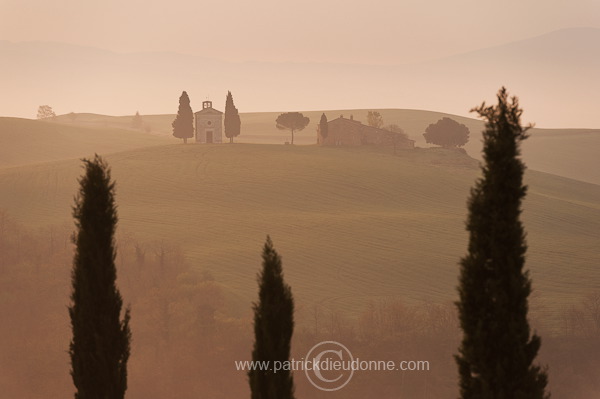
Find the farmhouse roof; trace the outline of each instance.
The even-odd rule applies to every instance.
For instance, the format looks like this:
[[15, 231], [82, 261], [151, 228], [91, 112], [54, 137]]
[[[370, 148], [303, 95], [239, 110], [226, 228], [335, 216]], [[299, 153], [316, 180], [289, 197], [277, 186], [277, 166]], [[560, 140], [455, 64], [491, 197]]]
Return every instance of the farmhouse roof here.
[[327, 122], [330, 123], [341, 123], [354, 126], [359, 125], [361, 129], [368, 134], [379, 134], [396, 135], [400, 137], [401, 139], [409, 141], [416, 142], [404, 136], [399, 133], [388, 130], [382, 129], [367, 125], [363, 124], [359, 121], [352, 119], [348, 119], [341, 116], [337, 118]]

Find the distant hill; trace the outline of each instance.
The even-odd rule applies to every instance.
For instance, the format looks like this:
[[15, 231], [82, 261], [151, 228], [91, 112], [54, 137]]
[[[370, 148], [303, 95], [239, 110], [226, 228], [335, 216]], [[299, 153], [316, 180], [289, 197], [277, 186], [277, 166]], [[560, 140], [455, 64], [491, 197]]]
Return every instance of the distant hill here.
[[21, 165], [88, 156], [97, 153], [110, 153], [142, 147], [164, 144], [170, 142], [165, 138], [136, 131], [103, 127], [99, 123], [97, 127], [90, 128], [47, 121], [43, 121], [15, 118], [0, 118], [0, 167]]
[[424, 63], [393, 66], [293, 63], [224, 62], [202, 57], [168, 53], [135, 53], [125, 54], [58, 43], [38, 42], [13, 43], [0, 40], [0, 85], [5, 93], [0, 100], [0, 111], [5, 116], [34, 116], [39, 105], [49, 104], [59, 113], [94, 111], [114, 115], [135, 113], [154, 114], [176, 111], [178, 98], [182, 90], [187, 90], [195, 110], [208, 95], [222, 109], [227, 91], [231, 89], [240, 112], [253, 112], [262, 110], [291, 111], [306, 109], [355, 108], [404, 108], [437, 110], [467, 116], [469, 110], [484, 100], [493, 101], [495, 94], [502, 84], [522, 99], [526, 120], [538, 123], [539, 127], [567, 127], [600, 128], [600, 114], [596, 111], [600, 100], [600, 29], [578, 28], [562, 30], [526, 40]]
[[[529, 168], [536, 170], [591, 183], [600, 184], [600, 159], [597, 155], [597, 151], [600, 146], [600, 129], [540, 129], [536, 128], [531, 131], [531, 137], [525, 141], [523, 152], [525, 162]], [[451, 114], [421, 110], [393, 109], [377, 109], [382, 114], [385, 124], [396, 124], [403, 128], [410, 137], [416, 141], [418, 146], [425, 147], [430, 146], [424, 141], [423, 134], [427, 126], [444, 117], [450, 117], [468, 126], [471, 132], [470, 140], [465, 148], [472, 157], [479, 159], [481, 155], [481, 132], [484, 126], [483, 121]], [[259, 112], [255, 113], [241, 113], [242, 125], [242, 134], [235, 140], [240, 143], [281, 144], [290, 139], [290, 132], [278, 130], [274, 124], [279, 112]], [[63, 115], [56, 118], [62, 123], [90, 127], [111, 127], [121, 129], [131, 129], [132, 116], [108, 116], [92, 114], [78, 114], [74, 121], [69, 115]], [[172, 137], [172, 129], [171, 124], [176, 115], [142, 115], [144, 123], [150, 128], [152, 133], [170, 138], [171, 142], [177, 142]], [[310, 124], [302, 131], [296, 134], [296, 144], [316, 144], [316, 126], [323, 111], [302, 111], [310, 120]], [[329, 110], [324, 111], [330, 120], [344, 114], [346, 118], [352, 116], [357, 120], [366, 122], [367, 109]]]
[[[195, 267], [209, 269], [229, 291], [229, 306], [239, 314], [247, 315], [256, 290], [255, 278], [260, 264], [260, 249], [266, 235], [270, 233], [283, 258], [286, 276], [301, 304], [318, 304], [324, 309], [341, 309], [356, 315], [369, 301], [381, 298], [400, 298], [409, 302], [445, 302], [455, 300], [459, 257], [465, 253], [467, 236], [464, 227], [468, 192], [479, 172], [476, 161], [457, 151], [437, 149], [406, 150], [394, 156], [387, 150], [371, 148], [326, 148], [314, 146], [234, 145], [185, 145], [178, 144], [133, 150], [107, 156], [117, 183], [120, 234], [152, 242], [174, 242], [182, 246]], [[545, 313], [545, 319], [557, 327], [561, 311], [600, 284], [598, 233], [600, 229], [600, 186], [528, 170], [525, 182], [530, 185], [524, 213], [529, 248], [527, 264], [532, 273], [537, 306]], [[0, 205], [8, 214], [29, 227], [71, 223], [71, 206], [81, 168], [77, 159], [37, 165], [0, 169]], [[301, 309], [298, 317], [309, 317]]]

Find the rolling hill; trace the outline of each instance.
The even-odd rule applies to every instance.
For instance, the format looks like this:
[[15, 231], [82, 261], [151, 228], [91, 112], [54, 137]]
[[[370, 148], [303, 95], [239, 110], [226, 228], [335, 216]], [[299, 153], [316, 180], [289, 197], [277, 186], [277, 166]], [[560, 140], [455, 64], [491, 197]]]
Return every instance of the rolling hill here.
[[[545, 129], [533, 128], [530, 137], [523, 145], [523, 157], [528, 167], [532, 169], [595, 184], [600, 184], [600, 158], [596, 154], [600, 144], [600, 129]], [[444, 117], [450, 117], [469, 127], [471, 133], [470, 140], [465, 147], [470, 156], [479, 159], [481, 152], [481, 134], [484, 124], [479, 120], [438, 112], [422, 110], [392, 109], [377, 109], [382, 114], [385, 124], [396, 124], [403, 128], [412, 139], [416, 140], [416, 145], [423, 147], [430, 146], [424, 141], [423, 133], [428, 125]], [[289, 140], [289, 132], [277, 130], [274, 121], [280, 113], [274, 112], [259, 112], [255, 113], [241, 113], [242, 134], [235, 140], [242, 143], [281, 144]], [[78, 114], [74, 120], [68, 115], [57, 116], [57, 121], [64, 124], [71, 124], [87, 127], [130, 129], [133, 116], [108, 116], [92, 114]], [[169, 137], [173, 143], [171, 123], [176, 115], [167, 114], [163, 115], [143, 115], [143, 122], [155, 134]], [[306, 129], [296, 134], [296, 144], [316, 144], [316, 126], [323, 111], [302, 111], [311, 120]], [[324, 111], [330, 120], [342, 115], [348, 116], [353, 115], [355, 119], [366, 122], [367, 109], [354, 109], [352, 110], [328, 110]]]
[[[245, 315], [256, 292], [255, 276], [260, 264], [260, 248], [268, 233], [283, 257], [285, 273], [302, 308], [314, 305], [355, 314], [370, 301], [380, 298], [400, 298], [411, 303], [452, 301], [456, 296], [457, 262], [466, 249], [465, 219], [467, 194], [478, 173], [477, 162], [460, 152], [435, 149], [404, 151], [395, 156], [383, 149], [234, 144], [230, 145], [166, 145], [126, 151], [107, 156], [116, 180], [121, 236], [130, 234], [147, 242], [170, 242], [180, 244], [195, 267], [210, 270], [229, 293], [231, 309]], [[600, 289], [599, 248], [600, 214], [600, 186], [529, 170], [525, 179], [530, 186], [524, 213], [529, 245], [528, 265], [532, 274], [538, 305], [550, 325], [557, 326], [563, 309], [587, 292]], [[80, 168], [77, 159], [0, 170], [0, 207], [28, 227], [71, 223], [70, 214]]]
[[97, 153], [108, 153], [149, 146], [164, 144], [169, 142], [166, 138], [130, 130], [106, 127], [101, 124], [90, 128], [46, 121], [41, 121], [17, 118], [0, 118], [0, 167], [14, 166], [88, 156]]

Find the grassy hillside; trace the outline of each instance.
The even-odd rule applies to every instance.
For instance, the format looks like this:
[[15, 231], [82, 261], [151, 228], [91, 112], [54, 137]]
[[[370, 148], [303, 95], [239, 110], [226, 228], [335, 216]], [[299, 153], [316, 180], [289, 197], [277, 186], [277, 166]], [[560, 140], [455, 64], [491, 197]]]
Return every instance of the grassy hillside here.
[[[525, 142], [523, 149], [524, 158], [529, 168], [561, 176], [596, 184], [600, 184], [600, 157], [596, 156], [597, 148], [600, 148], [600, 129], [533, 129], [529, 140]], [[465, 148], [472, 157], [479, 158], [481, 151], [481, 132], [484, 126], [482, 121], [433, 111], [397, 109], [380, 109], [385, 124], [397, 124], [403, 128], [419, 147], [430, 147], [424, 140], [423, 133], [428, 125], [436, 122], [443, 117], [450, 117], [468, 126], [471, 132], [471, 138]], [[278, 130], [274, 124], [279, 112], [262, 112], [260, 113], [242, 113], [242, 134], [235, 140], [241, 143], [280, 144], [290, 140], [290, 132]], [[75, 120], [65, 114], [57, 119], [64, 123], [69, 123], [85, 126], [108, 127], [127, 129], [131, 128], [132, 116], [122, 116], [116, 117], [91, 114], [78, 114]], [[172, 130], [171, 125], [175, 115], [147, 115], [142, 117], [145, 125], [154, 134], [171, 137]], [[299, 144], [314, 144], [316, 140], [316, 126], [323, 111], [304, 111], [311, 121], [307, 128], [296, 135], [295, 142]], [[353, 115], [356, 120], [366, 122], [367, 110], [327, 110], [326, 114], [329, 119], [337, 118], [342, 114], [346, 117]]]
[[98, 125], [94, 127], [84, 127], [71, 124], [65, 124], [48, 121], [41, 121], [25, 119], [0, 117], [0, 167], [21, 165], [86, 156], [95, 153], [107, 153], [155, 145], [165, 144], [168, 139], [139, 132]]
[[[209, 269], [230, 291], [231, 305], [240, 312], [247, 312], [256, 290], [255, 276], [260, 263], [260, 248], [268, 233], [283, 256], [285, 272], [300, 303], [321, 305], [324, 309], [340, 309], [354, 314], [372, 299], [398, 297], [413, 302], [443, 302], [455, 299], [458, 260], [467, 247], [464, 226], [467, 194], [478, 173], [477, 162], [458, 152], [437, 149], [406, 151], [394, 156], [386, 151], [367, 148], [322, 148], [314, 146], [237, 145], [172, 145], [133, 150], [107, 156], [116, 179], [121, 234], [132, 234], [143, 240], [175, 242], [181, 244], [196, 267]], [[526, 176], [530, 187], [524, 214], [530, 248], [528, 261], [539, 302], [550, 321], [556, 325], [561, 311], [585, 292], [600, 289], [600, 257], [598, 251], [600, 224], [600, 186], [531, 171]], [[70, 209], [81, 169], [78, 161], [70, 160], [17, 168], [0, 170], [0, 204], [8, 213], [29, 226], [70, 223]], [[308, 318], [309, 309], [301, 307], [300, 314]]]

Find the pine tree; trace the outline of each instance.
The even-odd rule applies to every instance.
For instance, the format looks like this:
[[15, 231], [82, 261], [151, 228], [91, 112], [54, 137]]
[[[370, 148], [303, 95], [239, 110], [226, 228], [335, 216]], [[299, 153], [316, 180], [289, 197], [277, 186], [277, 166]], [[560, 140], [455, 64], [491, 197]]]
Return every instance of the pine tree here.
[[292, 135], [291, 138], [291, 144], [294, 145], [294, 132], [303, 130], [309, 123], [310, 119], [306, 117], [301, 113], [297, 112], [289, 112], [280, 114], [276, 120], [276, 127], [281, 130], [290, 130]]
[[521, 202], [527, 191], [522, 182], [525, 167], [520, 158], [520, 142], [526, 138], [529, 127], [522, 127], [520, 120], [522, 112], [515, 96], [508, 102], [506, 89], [502, 88], [497, 95], [498, 106], [488, 106], [484, 103], [473, 110], [485, 119], [483, 177], [478, 180], [471, 192], [467, 225], [470, 235], [467, 255], [461, 261], [458, 309], [463, 336], [462, 344], [456, 358], [459, 370], [461, 399], [540, 399], [549, 397], [544, 393], [548, 378], [545, 371], [533, 363], [541, 344], [540, 337], [531, 333], [527, 318], [528, 306], [528, 297], [531, 291], [531, 282], [528, 272], [524, 270], [526, 247], [524, 229], [520, 220]]
[[71, 374], [76, 390], [75, 399], [123, 399], [127, 388], [127, 362], [129, 357], [131, 334], [129, 326], [130, 316], [129, 309], [125, 310], [123, 319], [121, 320], [122, 298], [115, 284], [116, 276], [114, 235], [117, 221], [117, 215], [114, 198], [114, 184], [111, 180], [110, 170], [102, 159], [96, 155], [93, 160], [84, 159], [85, 175], [79, 180], [80, 186], [73, 210], [77, 231], [73, 239], [76, 246], [73, 265], [71, 303], [69, 310], [73, 336], [70, 344]]
[[193, 113], [190, 104], [190, 100], [185, 90], [179, 98], [179, 105], [178, 112], [176, 118], [172, 123], [173, 131], [173, 137], [184, 139], [184, 144], [187, 144], [187, 139], [192, 138], [194, 133], [193, 122]]
[[323, 140], [327, 138], [328, 136], [328, 121], [326, 115], [323, 113], [320, 119], [319, 126], [318, 124], [319, 133]]
[[241, 129], [241, 122], [240, 117], [238, 111], [234, 104], [232, 95], [229, 90], [226, 99], [225, 111], [224, 120], [224, 126], [225, 136], [230, 139], [230, 143], [233, 143], [233, 138], [239, 136]]
[[[270, 237], [267, 237], [263, 250], [263, 268], [258, 277], [259, 289], [259, 302], [254, 304], [254, 322], [255, 340], [252, 355], [252, 361], [270, 361], [271, 365], [276, 361], [289, 362], [291, 342], [294, 324], [293, 318], [294, 306], [291, 288], [284, 282], [281, 259], [273, 247]], [[294, 399], [294, 388], [293, 377], [290, 370], [280, 370], [275, 373], [271, 370], [252, 370], [248, 373], [252, 399]]]

